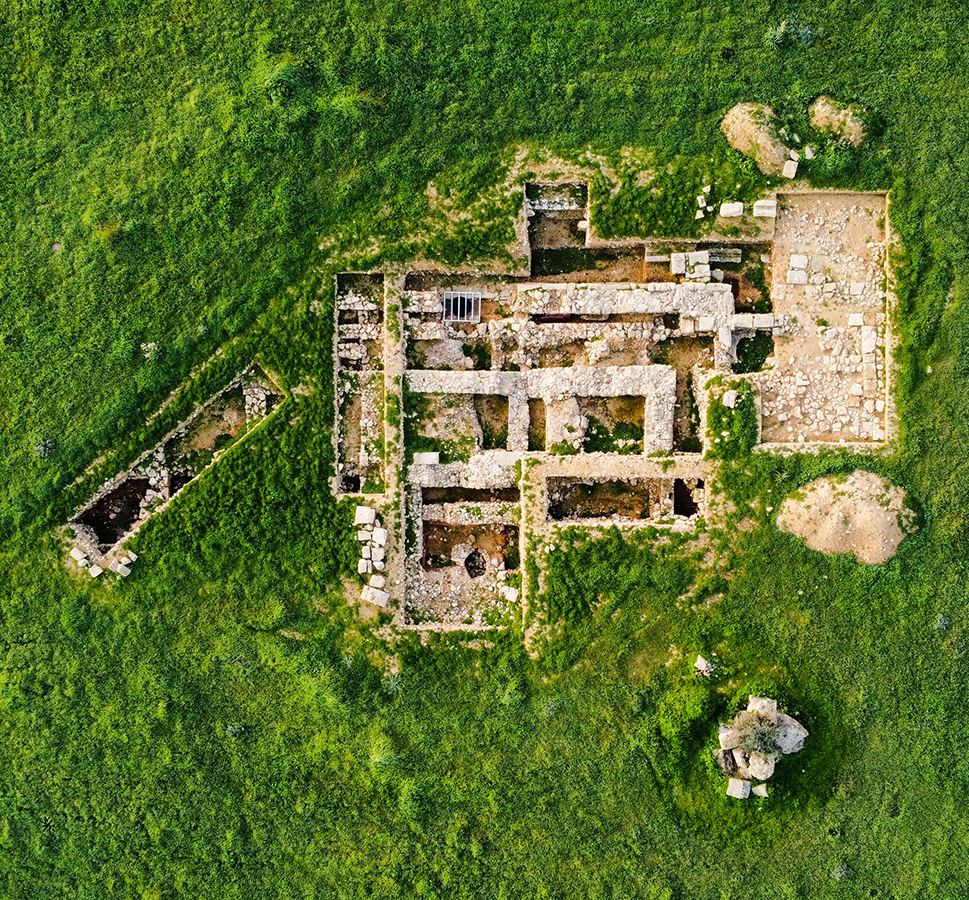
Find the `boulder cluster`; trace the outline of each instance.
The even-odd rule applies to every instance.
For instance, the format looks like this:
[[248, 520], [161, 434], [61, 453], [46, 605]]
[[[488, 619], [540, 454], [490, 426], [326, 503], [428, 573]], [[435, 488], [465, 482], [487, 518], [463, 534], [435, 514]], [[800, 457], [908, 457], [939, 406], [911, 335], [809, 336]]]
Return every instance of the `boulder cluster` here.
[[808, 731], [792, 717], [778, 710], [777, 700], [751, 695], [746, 709], [742, 711], [728, 724], [719, 726], [719, 748], [715, 753], [718, 766], [728, 778], [727, 796], [744, 799], [751, 795], [767, 797], [766, 781], [774, 774], [776, 763], [780, 756], [797, 753], [803, 748]]
[[385, 549], [388, 538], [388, 530], [382, 527], [373, 508], [361, 505], [355, 508], [354, 526], [357, 530], [356, 537], [361, 549], [361, 557], [358, 563], [357, 573], [369, 579], [369, 583], [362, 589], [361, 600], [386, 608], [389, 598], [389, 592], [385, 590], [386, 578], [382, 573], [385, 568]]

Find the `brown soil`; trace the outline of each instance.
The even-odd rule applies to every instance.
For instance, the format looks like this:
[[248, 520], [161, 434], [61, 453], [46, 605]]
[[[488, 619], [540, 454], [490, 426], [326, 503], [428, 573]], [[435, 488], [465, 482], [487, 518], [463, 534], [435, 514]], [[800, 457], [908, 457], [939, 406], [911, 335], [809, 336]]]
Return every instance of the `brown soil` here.
[[829, 96], [821, 96], [814, 101], [809, 110], [811, 126], [819, 131], [837, 134], [855, 148], [862, 144], [866, 135], [861, 109], [851, 105], [843, 106]]
[[425, 521], [424, 526], [424, 557], [422, 562], [425, 569], [447, 567], [454, 564], [451, 560], [451, 552], [458, 544], [468, 544], [480, 552], [489, 560], [496, 558], [504, 560], [507, 568], [517, 568], [518, 540], [518, 527], [503, 525], [450, 525], [439, 522]]
[[582, 247], [585, 243], [585, 233], [578, 228], [578, 224], [585, 216], [584, 212], [563, 211], [559, 212], [538, 212], [529, 220], [529, 242], [532, 248], [555, 249], [570, 247]]
[[546, 449], [546, 411], [545, 400], [538, 398], [528, 400], [529, 417], [528, 446], [529, 451], [542, 451]]
[[676, 369], [676, 403], [674, 415], [674, 442], [677, 449], [686, 452], [699, 452], [697, 424], [694, 419], [696, 404], [691, 374], [693, 367], [702, 362], [709, 366], [713, 364], [713, 353], [712, 338], [674, 338], [661, 344], [660, 360]]
[[906, 535], [912, 530], [914, 513], [904, 506], [905, 492], [871, 472], [857, 470], [846, 478], [828, 477], [815, 480], [784, 502], [777, 519], [778, 528], [796, 535], [811, 548], [827, 554], [853, 553], [860, 562], [879, 564], [891, 558]]
[[729, 110], [722, 121], [721, 128], [729, 143], [740, 152], [753, 158], [762, 172], [768, 175], [780, 175], [790, 151], [776, 136], [778, 121], [776, 115], [770, 107], [763, 104], [753, 103], [741, 103]]

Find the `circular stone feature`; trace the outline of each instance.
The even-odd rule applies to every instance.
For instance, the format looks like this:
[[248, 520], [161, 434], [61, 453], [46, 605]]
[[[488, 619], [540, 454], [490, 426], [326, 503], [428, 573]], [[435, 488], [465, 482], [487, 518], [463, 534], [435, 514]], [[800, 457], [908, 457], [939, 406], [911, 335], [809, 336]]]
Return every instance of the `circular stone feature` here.
[[811, 548], [827, 554], [853, 553], [858, 561], [873, 564], [883, 563], [894, 555], [905, 536], [914, 530], [915, 512], [905, 506], [905, 491], [871, 472], [857, 470], [846, 476], [829, 476], [810, 482], [784, 501], [777, 518], [778, 527], [797, 536]]

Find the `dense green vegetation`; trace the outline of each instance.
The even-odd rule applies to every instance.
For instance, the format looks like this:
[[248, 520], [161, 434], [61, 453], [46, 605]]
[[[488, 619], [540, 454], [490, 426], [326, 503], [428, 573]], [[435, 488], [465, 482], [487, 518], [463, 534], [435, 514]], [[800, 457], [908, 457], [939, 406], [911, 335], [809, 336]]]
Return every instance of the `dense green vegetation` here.
[[[966, 8], [951, 2], [796, 3], [596, 2], [254, 3], [9, 2], [0, 23], [0, 209], [0, 527], [3, 585], [0, 613], [0, 895], [12, 898], [171, 897], [892, 898], [961, 897], [967, 878], [966, 588], [969, 410], [968, 219]], [[717, 128], [724, 110], [743, 99], [770, 102], [790, 127], [803, 130], [807, 104], [821, 92], [868, 107], [873, 137], [859, 152], [828, 143], [811, 172], [819, 184], [893, 187], [892, 220], [905, 245], [899, 260], [902, 442], [893, 457], [867, 462], [912, 491], [924, 524], [889, 564], [873, 568], [811, 552], [772, 525], [778, 498], [811, 478], [858, 464], [837, 456], [779, 459], [731, 452], [722, 478], [744, 527], [711, 538], [712, 568], [682, 548], [630, 545], [613, 536], [552, 556], [544, 603], [565, 622], [534, 660], [514, 632], [477, 651], [445, 639], [399, 648], [400, 674], [385, 666], [385, 648], [346, 606], [335, 586], [351, 564], [347, 512], [331, 499], [330, 270], [423, 253], [449, 262], [499, 252], [510, 235], [509, 200], [494, 191], [517, 144], [542, 144], [569, 158], [590, 146], [613, 160], [625, 187], [613, 196], [596, 184], [602, 233], [676, 229], [701, 176], [760, 179], [728, 150]], [[256, 356], [291, 388], [302, 385], [268, 426], [241, 443], [138, 537], [142, 559], [126, 583], [78, 581], [59, 563], [63, 550], [53, 530], [76, 503]], [[727, 805], [707, 766], [709, 731], [746, 690], [767, 683], [812, 731], [803, 761], [786, 761], [767, 804]], [[629, 145], [670, 173], [655, 205], [620, 163]], [[722, 667], [710, 685], [688, 686], [686, 653], [717, 653]], [[165, 397], [222, 346], [226, 353], [150, 425], [144, 423]], [[476, 219], [454, 224], [425, 192], [430, 179], [454, 210], [474, 205]]]

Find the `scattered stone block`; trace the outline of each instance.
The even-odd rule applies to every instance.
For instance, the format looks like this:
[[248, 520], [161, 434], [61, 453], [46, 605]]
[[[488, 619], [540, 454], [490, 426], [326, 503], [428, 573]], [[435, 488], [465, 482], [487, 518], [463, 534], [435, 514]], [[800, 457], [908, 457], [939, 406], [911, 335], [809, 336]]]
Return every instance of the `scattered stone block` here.
[[791, 255], [789, 268], [794, 269], [806, 269], [808, 265], [808, 256], [804, 254], [793, 254]]
[[708, 677], [712, 675], [716, 668], [714, 664], [707, 660], [701, 655], [698, 654], [694, 664], [695, 673], [699, 676]]
[[369, 543], [363, 545], [361, 549], [362, 557], [364, 559], [372, 559], [372, 551], [371, 547]]
[[863, 282], [853, 282], [850, 286], [850, 296], [860, 296], [864, 293], [865, 285]]
[[373, 543], [380, 547], [385, 546], [388, 535], [387, 529], [383, 528], [375, 528], [372, 534]]
[[82, 551], [77, 548], [71, 548], [70, 555], [76, 562], [80, 562], [87, 559], [87, 555]]
[[782, 171], [782, 176], [785, 178], [792, 179], [796, 177], [798, 166], [798, 162], [794, 160], [788, 160], [784, 165]]
[[[675, 275], [681, 275], [685, 274], [686, 268], [686, 253], [672, 253], [670, 256], [670, 261], [671, 273]], [[415, 460], [417, 455], [415, 454]]]
[[761, 714], [771, 716], [777, 713], [777, 701], [771, 698], [767, 698], [751, 695], [748, 702], [747, 709]]
[[738, 218], [742, 216], [744, 212], [744, 203], [737, 201], [732, 202], [726, 202], [721, 204], [719, 212], [720, 216], [724, 218]]
[[756, 217], [776, 217], [777, 211], [777, 204], [776, 200], [757, 200], [753, 205], [753, 215]]
[[362, 543], [370, 540], [371, 536], [370, 532], [364, 531], [362, 530], [357, 532], [356, 537], [357, 541]]
[[435, 451], [433, 452], [420, 452], [414, 453], [413, 459], [414, 465], [438, 465], [440, 462], [440, 453]]
[[101, 567], [97, 565], [92, 565], [88, 571], [92, 578], [96, 578], [100, 576], [104, 571]]
[[120, 576], [126, 578], [131, 574], [131, 569], [126, 566], [122, 564], [118, 563], [114, 571]]
[[705, 195], [701, 193], [701, 194], [697, 195], [696, 200], [698, 207], [704, 207], [706, 204], [706, 199]]
[[382, 562], [385, 558], [385, 549], [382, 547], [371, 547], [370, 550], [370, 557], [375, 563]]
[[861, 313], [851, 313], [849, 317], [848, 323], [849, 327], [856, 327], [864, 325], [864, 315]]
[[129, 550], [127, 553], [129, 558], [131, 562], [137, 561], [139, 557], [134, 551]]
[[700, 209], [695, 214], [695, 219], [698, 220], [702, 219], [706, 216], [704, 210]]
[[373, 574], [370, 579], [369, 585], [376, 589], [383, 589], [386, 583], [386, 579], [385, 576], [378, 574]]
[[739, 746], [743, 736], [741, 732], [726, 725], [720, 725], [718, 729], [718, 735], [719, 745], [722, 750], [731, 750]]
[[372, 564], [370, 560], [361, 558], [358, 562], [357, 567], [358, 574], [364, 575], [369, 574], [372, 570]]
[[854, 396], [862, 396], [864, 392], [862, 385], [858, 383], [854, 383], [851, 387], [849, 393]]
[[806, 271], [802, 269], [789, 269], [787, 275], [787, 284], [807, 284], [809, 279]]
[[366, 585], [361, 592], [361, 600], [383, 608], [387, 606], [389, 599], [389, 592]]
[[725, 392], [722, 398], [722, 402], [724, 406], [730, 409], [734, 409], [736, 405], [738, 397], [737, 391], [732, 389]]
[[766, 784], [761, 784], [752, 786], [750, 793], [754, 796], [767, 799], [768, 795], [768, 788]]
[[509, 602], [516, 602], [518, 599], [519, 593], [518, 589], [510, 586], [506, 586], [501, 589], [501, 593], [505, 600]]
[[729, 778], [726, 793], [728, 797], [742, 800], [747, 799], [750, 794], [751, 789], [751, 785], [749, 781], [735, 778]]
[[373, 524], [377, 515], [373, 508], [365, 506], [357, 506], [355, 512], [354, 526], [360, 526]]

